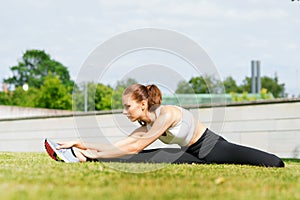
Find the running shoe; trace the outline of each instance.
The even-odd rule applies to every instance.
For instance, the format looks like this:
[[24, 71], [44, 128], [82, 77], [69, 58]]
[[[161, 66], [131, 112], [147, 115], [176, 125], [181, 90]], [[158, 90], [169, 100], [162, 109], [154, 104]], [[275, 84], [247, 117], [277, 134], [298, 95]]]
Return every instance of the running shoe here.
[[48, 139], [45, 139], [44, 145], [45, 143], [45, 148], [50, 157], [56, 161], [64, 162], [68, 163], [79, 162], [79, 160], [75, 155], [72, 148], [61, 149], [57, 150], [58, 144]]

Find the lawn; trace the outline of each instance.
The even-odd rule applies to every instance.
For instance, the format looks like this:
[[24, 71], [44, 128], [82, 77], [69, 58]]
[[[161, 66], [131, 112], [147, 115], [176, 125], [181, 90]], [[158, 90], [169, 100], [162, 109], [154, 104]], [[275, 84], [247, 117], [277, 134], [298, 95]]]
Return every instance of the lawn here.
[[[0, 155], [0, 199], [28, 199], [32, 200], [39, 199], [109, 199], [109, 200], [118, 199], [206, 199], [300, 199], [300, 160], [285, 160], [286, 168], [269, 168], [248, 166], [230, 165], [196, 165], [148, 164], [123, 164], [119, 163], [105, 164], [96, 162], [90, 163], [79, 163], [69, 164], [56, 162], [49, 158], [46, 153], [6, 153], [2, 152]], [[116, 169], [141, 171], [156, 168], [160, 169], [149, 172], [139, 173], [127, 173]]]

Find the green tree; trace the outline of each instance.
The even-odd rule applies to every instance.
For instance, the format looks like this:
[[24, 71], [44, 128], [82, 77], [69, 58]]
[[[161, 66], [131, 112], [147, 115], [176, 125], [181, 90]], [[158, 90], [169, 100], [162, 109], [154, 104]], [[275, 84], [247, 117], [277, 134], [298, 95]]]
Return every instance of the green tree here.
[[46, 76], [45, 79], [44, 84], [41, 86], [40, 91], [36, 100], [36, 107], [48, 108], [53, 109], [62, 109], [71, 110], [72, 108], [72, 98], [70, 92], [69, 93], [70, 88], [67, 88], [62, 82], [59, 78], [59, 77], [55, 75], [56, 76], [49, 74], [51, 75]]
[[177, 86], [177, 88], [175, 92], [177, 94], [193, 94], [194, 92], [193, 88], [192, 88], [188, 82], [184, 81], [180, 81]]
[[111, 109], [112, 101], [112, 96], [113, 90], [109, 85], [107, 86], [101, 83], [97, 84], [92, 82], [88, 83], [83, 83], [79, 85], [80, 86], [74, 88], [73, 95], [73, 110], [79, 111], [83, 111], [85, 107], [85, 94], [87, 94], [87, 110], [89, 111], [102, 110], [107, 110]]
[[[261, 76], [261, 87], [267, 89], [268, 92], [272, 93], [275, 98], [281, 98], [286, 96], [285, 91], [285, 84], [283, 83], [279, 83], [278, 77], [276, 76], [273, 78], [267, 76], [263, 76], [262, 78]], [[250, 93], [251, 91], [251, 78], [247, 77], [243, 80], [243, 82], [241, 86], [240, 85], [241, 90]]]
[[0, 92], [0, 105], [12, 105], [12, 100], [11, 96], [12, 96], [11, 92]]
[[10, 92], [11, 96], [11, 105], [21, 106], [26, 107], [36, 107], [36, 99], [39, 94], [39, 90], [35, 88], [29, 88], [28, 91], [23, 91], [25, 90], [21, 87], [17, 87], [13, 92]]
[[189, 83], [196, 94], [197, 93], [222, 93], [223, 91], [223, 86], [222, 82], [218, 80], [214, 77], [213, 76], [203, 75], [205, 76], [194, 77], [190, 79]]
[[226, 93], [232, 93], [230, 92], [238, 93], [242, 92], [241, 88], [237, 85], [236, 81], [230, 76], [226, 78], [223, 82], [223, 83]]
[[113, 89], [112, 98], [112, 109], [121, 109], [123, 108], [122, 101], [122, 95], [125, 89], [129, 86], [133, 84], [135, 84], [138, 82], [134, 79], [130, 78], [122, 81], [118, 81], [116, 86], [114, 90]]
[[243, 80], [241, 85], [239, 86], [242, 91], [244, 92], [251, 93], [251, 78], [247, 77], [246, 76], [244, 80]]
[[96, 88], [95, 97], [95, 109], [98, 110], [110, 110], [112, 106], [112, 97], [113, 89], [109, 86], [107, 86], [103, 84], [98, 84]]
[[137, 84], [137, 81], [136, 80], [132, 78], [129, 78], [121, 81], [117, 81], [117, 83], [115, 87], [115, 89], [116, 89], [120, 88], [125, 89], [129, 86], [135, 84]]
[[263, 76], [261, 80], [262, 87], [266, 89], [271, 93], [272, 93], [275, 98], [279, 98], [286, 97], [285, 90], [285, 84], [283, 83], [279, 83], [278, 77], [276, 76], [273, 78], [269, 78], [271, 77]]
[[25, 90], [21, 87], [17, 87], [14, 91], [2, 92], [0, 92], [0, 105], [10, 105], [28, 107], [34, 107], [36, 106], [36, 102], [35, 101], [39, 92], [37, 89], [33, 88], [29, 88], [29, 90], [27, 91], [23, 91]]
[[95, 109], [94, 97], [96, 86], [96, 84], [92, 83], [82, 83], [77, 85], [74, 87], [73, 88], [72, 100], [73, 110], [78, 111], [84, 111], [85, 107], [85, 93], [87, 96], [87, 111], [94, 111]]
[[52, 59], [49, 54], [45, 53], [45, 51], [41, 50], [28, 50], [23, 54], [22, 59], [18, 63], [18, 65], [10, 67], [12, 72], [13, 76], [3, 80], [4, 82], [16, 88], [26, 83], [30, 86], [28, 87], [40, 88], [44, 82], [47, 75], [52, 74], [58, 76], [62, 83], [63, 84], [68, 87], [74, 85], [73, 81], [71, 81], [68, 69], [60, 63]]

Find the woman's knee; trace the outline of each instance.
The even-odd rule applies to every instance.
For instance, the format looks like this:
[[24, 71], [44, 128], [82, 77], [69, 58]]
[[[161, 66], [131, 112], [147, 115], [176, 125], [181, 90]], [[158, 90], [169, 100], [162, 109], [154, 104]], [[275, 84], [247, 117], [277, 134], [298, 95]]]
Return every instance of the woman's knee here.
[[284, 167], [285, 165], [283, 161], [278, 157], [274, 155], [275, 159], [274, 160], [274, 166], [271, 167]]

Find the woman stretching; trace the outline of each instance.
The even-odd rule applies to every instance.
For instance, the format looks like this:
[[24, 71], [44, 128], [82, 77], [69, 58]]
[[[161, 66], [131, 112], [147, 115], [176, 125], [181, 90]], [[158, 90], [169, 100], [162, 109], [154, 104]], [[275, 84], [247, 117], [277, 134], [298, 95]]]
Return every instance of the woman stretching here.
[[[150, 85], [146, 86], [139, 84], [134, 84], [125, 89], [122, 98], [124, 108], [123, 113], [133, 122], [138, 121], [141, 125], [126, 138], [111, 145], [89, 144], [78, 141], [62, 142], [57, 144], [47, 139], [45, 141], [46, 150], [53, 159], [68, 162], [81, 162], [97, 160], [101, 161], [134, 162], [163, 163], [209, 163], [226, 164], [244, 164], [271, 167], [284, 167], [283, 161], [275, 155], [251, 148], [231, 143], [207, 128], [190, 113], [189, 111], [177, 106], [169, 105], [161, 106], [162, 96], [161, 92], [156, 85]], [[178, 144], [182, 148], [165, 148], [145, 150], [144, 149], [158, 139], [167, 144]]]

